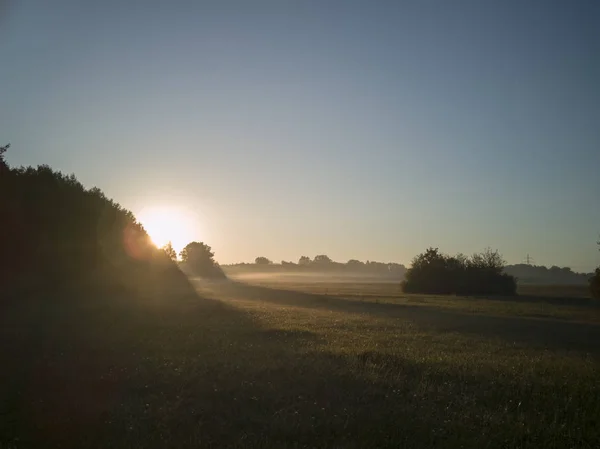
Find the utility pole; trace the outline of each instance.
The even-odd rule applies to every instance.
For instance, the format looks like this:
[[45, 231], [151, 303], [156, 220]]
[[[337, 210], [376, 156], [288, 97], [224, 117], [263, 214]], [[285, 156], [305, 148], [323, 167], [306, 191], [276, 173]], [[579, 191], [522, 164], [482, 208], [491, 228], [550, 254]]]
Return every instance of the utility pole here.
[[526, 259], [526, 264], [528, 265], [532, 265], [533, 261], [534, 263], [532, 256], [531, 258], [529, 254], [527, 254]]

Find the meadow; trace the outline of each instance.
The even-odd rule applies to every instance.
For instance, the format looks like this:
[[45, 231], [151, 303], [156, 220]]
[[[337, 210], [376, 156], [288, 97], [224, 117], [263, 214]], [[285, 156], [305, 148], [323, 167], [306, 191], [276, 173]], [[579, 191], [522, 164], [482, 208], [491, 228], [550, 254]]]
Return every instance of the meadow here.
[[39, 295], [6, 305], [0, 318], [0, 447], [170, 448], [174, 447], [347, 448], [597, 448], [600, 441], [600, 306], [580, 292], [532, 287], [518, 298], [471, 298], [404, 295], [396, 283], [343, 279], [280, 278], [255, 276], [224, 281], [206, 281], [192, 278], [185, 288], [160, 292], [108, 292], [102, 295], [73, 292], [59, 296]]

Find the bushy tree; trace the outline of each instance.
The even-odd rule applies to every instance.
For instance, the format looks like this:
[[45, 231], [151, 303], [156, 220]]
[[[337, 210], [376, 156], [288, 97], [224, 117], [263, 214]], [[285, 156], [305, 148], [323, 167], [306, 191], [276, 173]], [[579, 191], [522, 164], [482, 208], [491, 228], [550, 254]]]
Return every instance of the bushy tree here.
[[330, 264], [333, 262], [331, 258], [326, 255], [322, 254], [323, 255], [319, 255], [315, 256], [314, 261], [315, 264], [319, 264], [323, 265]]
[[180, 253], [180, 257], [186, 268], [191, 274], [208, 278], [224, 278], [225, 276], [223, 272], [214, 259], [214, 254], [210, 246], [201, 242], [191, 242], [184, 247]]
[[504, 261], [498, 252], [487, 249], [481, 253], [476, 253], [470, 258], [463, 255], [451, 256], [441, 253], [438, 248], [430, 248], [413, 259], [411, 268], [406, 272], [405, 279], [402, 284], [403, 290], [408, 293], [447, 294], [495, 294], [512, 295], [516, 294], [516, 278], [503, 273]]
[[264, 257], [260, 256], [262, 257], [257, 257], [255, 260], [255, 264], [260, 265], [268, 265], [272, 264], [272, 261], [265, 257]]
[[300, 265], [305, 266], [310, 265], [311, 261], [310, 257], [306, 256], [302, 256], [299, 258], [298, 265]]

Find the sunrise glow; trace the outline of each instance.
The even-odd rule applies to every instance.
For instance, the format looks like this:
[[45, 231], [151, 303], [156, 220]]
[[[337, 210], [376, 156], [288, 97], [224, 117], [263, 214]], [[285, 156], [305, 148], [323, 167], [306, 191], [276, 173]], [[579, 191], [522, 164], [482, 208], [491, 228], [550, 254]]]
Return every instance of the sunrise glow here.
[[144, 209], [139, 215], [139, 220], [144, 227], [154, 244], [158, 247], [162, 247], [170, 241], [178, 254], [185, 245], [194, 240], [196, 224], [190, 214], [179, 208], [158, 206]]

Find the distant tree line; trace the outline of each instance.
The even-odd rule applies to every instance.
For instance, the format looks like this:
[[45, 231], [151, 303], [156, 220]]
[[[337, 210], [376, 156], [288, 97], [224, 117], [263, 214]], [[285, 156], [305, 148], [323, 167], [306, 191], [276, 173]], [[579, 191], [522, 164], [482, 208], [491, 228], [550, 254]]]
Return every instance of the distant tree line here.
[[529, 284], [547, 285], [551, 284], [562, 285], [585, 285], [592, 273], [577, 273], [568, 267], [563, 267], [553, 266], [549, 268], [544, 266], [538, 266], [526, 264], [517, 264], [515, 265], [509, 265], [505, 267], [504, 272], [516, 277], [520, 283]]
[[362, 262], [358, 260], [352, 259], [345, 263], [333, 261], [329, 256], [322, 254], [316, 256], [312, 259], [307, 256], [301, 256], [297, 262], [287, 261], [281, 261], [281, 263], [275, 263], [266, 257], [262, 256], [257, 257], [253, 264], [249, 263], [243, 263], [224, 265], [225, 269], [236, 269], [240, 271], [256, 271], [289, 272], [297, 271], [312, 272], [340, 273], [359, 274], [390, 277], [401, 280], [406, 272], [406, 266], [396, 263], [386, 263], [371, 261]]
[[[367, 274], [387, 276], [403, 280], [408, 269], [402, 264], [394, 263], [385, 263], [370, 261], [363, 262], [355, 259], [351, 259], [344, 263], [334, 261], [326, 255], [316, 255], [313, 259], [307, 256], [301, 256], [297, 262], [283, 260], [277, 263], [264, 256], [256, 257], [254, 263], [242, 263], [225, 265], [226, 269], [231, 269], [241, 271], [259, 271], [284, 272], [289, 271], [332, 272], [354, 274]], [[503, 265], [502, 272], [515, 278], [519, 284], [558, 285], [586, 285], [589, 281], [591, 273], [575, 273], [571, 268], [554, 266], [550, 267], [523, 264]], [[459, 256], [462, 261], [463, 256]]]
[[460, 254], [452, 256], [441, 253], [437, 248], [430, 248], [414, 258], [402, 284], [403, 291], [407, 293], [478, 295], [516, 295], [516, 278], [504, 272], [505, 262], [499, 253], [490, 249], [474, 254], [470, 257]]

